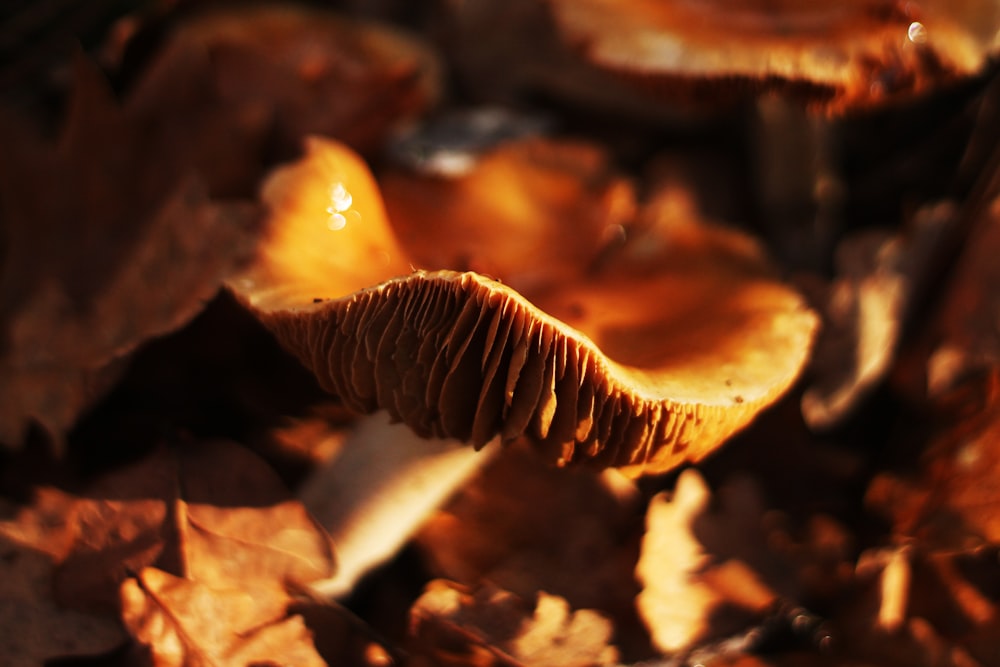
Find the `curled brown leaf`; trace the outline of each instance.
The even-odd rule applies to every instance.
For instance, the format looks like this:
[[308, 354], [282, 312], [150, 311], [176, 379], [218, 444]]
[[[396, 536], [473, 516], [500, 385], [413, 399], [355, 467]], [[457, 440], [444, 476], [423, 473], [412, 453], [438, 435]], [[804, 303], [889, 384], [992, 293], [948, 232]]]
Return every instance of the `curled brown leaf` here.
[[121, 605], [124, 624], [137, 641], [148, 649], [156, 667], [202, 667], [230, 665], [282, 664], [323, 667], [327, 664], [316, 652], [311, 634], [300, 616], [287, 616], [288, 594], [275, 582], [212, 584], [179, 578], [154, 568], [146, 568], [121, 585]]
[[221, 203], [210, 200], [202, 182], [181, 163], [167, 158], [151, 160], [145, 135], [114, 99], [99, 72], [80, 57], [75, 68], [75, 89], [59, 142], [53, 146], [26, 130], [21, 123], [0, 127], [7, 155], [0, 165], [0, 229], [5, 247], [0, 289], [0, 444], [19, 447], [30, 424], [40, 424], [58, 444], [82, 410], [100, 396], [117, 370], [114, 364], [146, 339], [172, 331], [191, 319], [219, 289], [223, 279], [250, 258], [258, 211], [251, 203]]
[[58, 607], [51, 598], [51, 576], [53, 566], [51, 556], [35, 549], [32, 545], [10, 539], [6, 535], [10, 526], [1, 526], [0, 531], [0, 608], [0, 654], [8, 667], [32, 667], [52, 658], [93, 655], [112, 650], [124, 640], [118, 623], [111, 616], [97, 616]]
[[710, 508], [711, 492], [697, 470], [687, 468], [679, 477], [673, 495], [659, 494], [651, 500], [647, 513], [647, 528], [635, 574], [644, 588], [635, 600], [641, 616], [649, 629], [654, 645], [664, 652], [673, 653], [692, 648], [700, 642], [725, 636], [751, 624], [782, 596], [794, 592], [796, 587], [792, 572], [782, 567], [765, 546], [761, 522], [763, 512], [758, 495], [752, 486], [744, 484], [730, 488], [724, 506], [715, 512]]
[[333, 567], [332, 547], [327, 536], [298, 502], [293, 500], [275, 473], [261, 459], [235, 444], [220, 441], [194, 444], [177, 451], [161, 451], [142, 461], [106, 476], [76, 501], [68, 522], [74, 531], [73, 543], [56, 570], [55, 582], [57, 598], [72, 606], [114, 608], [120, 581], [150, 565], [176, 575], [218, 586], [255, 582], [310, 581], [331, 575]]
[[420, 652], [444, 664], [481, 664], [486, 665], [579, 667], [617, 664], [617, 651], [611, 643], [612, 625], [600, 615], [590, 610], [571, 611], [564, 599], [541, 592], [534, 606], [508, 592], [489, 584], [470, 590], [445, 580], [435, 580], [429, 584], [410, 612], [411, 633]]

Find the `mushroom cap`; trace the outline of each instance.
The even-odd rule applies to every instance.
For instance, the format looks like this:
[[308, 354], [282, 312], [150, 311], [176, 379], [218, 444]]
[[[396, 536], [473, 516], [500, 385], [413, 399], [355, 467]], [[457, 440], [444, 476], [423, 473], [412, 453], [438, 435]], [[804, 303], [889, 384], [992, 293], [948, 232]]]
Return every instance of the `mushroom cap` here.
[[636, 192], [631, 182], [613, 172], [607, 155], [592, 144], [565, 139], [554, 142], [535, 135], [500, 143], [476, 157], [470, 156], [466, 171], [447, 177], [406, 169], [389, 169], [380, 174], [380, 185], [392, 229], [416, 267], [466, 269], [498, 277], [521, 292], [530, 293], [533, 286], [576, 280], [583, 268], [598, 260], [603, 250], [619, 241], [636, 213]]
[[892, 0], [851, 0], [803, 2], [799, 0], [711, 0], [707, 2], [648, 0], [548, 0], [561, 34], [597, 65], [643, 78], [645, 82], [673, 83], [695, 88], [742, 81], [757, 88], [781, 87], [794, 89], [834, 110], [874, 104], [887, 98], [915, 93], [941, 82], [978, 72], [999, 44], [1000, 8], [993, 0], [926, 0], [917, 4]]
[[[322, 386], [362, 413], [383, 409], [424, 436], [451, 437], [481, 446], [498, 434], [505, 442], [526, 436], [551, 461], [562, 465], [582, 459], [635, 474], [668, 470], [684, 461], [701, 459], [790, 387], [807, 359], [818, 320], [795, 292], [779, 282], [752, 241], [733, 231], [690, 223], [609, 260], [598, 272], [582, 270], [570, 280], [563, 268], [550, 284], [533, 280], [525, 293], [482, 273], [441, 268], [410, 270], [411, 253], [396, 240], [366, 165], [343, 145], [313, 138], [302, 161], [278, 170], [267, 183], [263, 196], [271, 207], [272, 231], [254, 268], [230, 287], [299, 359], [316, 374]], [[330, 196], [349, 190], [353, 206], [363, 207], [356, 218], [330, 230]], [[456, 234], [452, 230], [437, 237], [443, 246]], [[560, 233], [568, 240], [579, 231], [565, 226]]]

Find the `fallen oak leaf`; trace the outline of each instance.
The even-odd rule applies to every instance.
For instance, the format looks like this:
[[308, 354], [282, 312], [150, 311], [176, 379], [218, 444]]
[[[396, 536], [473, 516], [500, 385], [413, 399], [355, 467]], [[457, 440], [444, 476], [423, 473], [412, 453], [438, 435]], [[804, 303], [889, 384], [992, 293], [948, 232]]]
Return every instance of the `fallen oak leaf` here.
[[414, 36], [385, 25], [348, 18], [322, 8], [291, 5], [263, 5], [203, 8], [179, 13], [147, 67], [142, 71], [128, 96], [128, 114], [158, 139], [160, 151], [168, 156], [179, 151], [203, 173], [213, 194], [250, 194], [270, 161], [286, 158], [298, 152], [302, 138], [309, 134], [333, 135], [364, 152], [376, 151], [394, 127], [421, 114], [438, 100], [441, 68], [433, 51]]
[[153, 565], [179, 576], [217, 586], [292, 580], [301, 584], [331, 575], [333, 568], [333, 552], [328, 536], [289, 493], [268, 465], [247, 450], [232, 443], [220, 441], [193, 444], [174, 451], [161, 450], [142, 462], [112, 473], [96, 483], [85, 497], [78, 499], [68, 522], [77, 530], [71, 547], [57, 567], [54, 584], [58, 599], [72, 606], [107, 608], [116, 606], [118, 586], [129, 574]]
[[59, 446], [65, 432], [109, 383], [117, 362], [147, 338], [174, 330], [193, 317], [220, 288], [222, 279], [251, 256], [257, 210], [251, 203], [221, 203], [210, 201], [200, 183], [182, 164], [150, 159], [144, 137], [113, 98], [101, 76], [81, 58], [76, 62], [74, 94], [58, 145], [49, 145], [17, 124], [0, 128], [8, 152], [0, 167], [0, 226], [5, 248], [0, 287], [0, 444], [18, 448], [30, 423], [38, 422]]
[[827, 663], [818, 658], [812, 659], [807, 657], [788, 659], [783, 659], [779, 657], [766, 660], [759, 656], [740, 654], [742, 655], [725, 655], [708, 659], [699, 659], [698, 664], [704, 667], [803, 667], [827, 665]]
[[30, 505], [19, 507], [11, 512], [13, 518], [0, 522], [0, 534], [16, 543], [48, 555], [53, 560], [64, 558], [73, 541], [75, 532], [70, 522], [70, 516], [77, 500], [75, 496], [55, 488], [42, 486], [34, 489]]
[[154, 568], [146, 568], [121, 585], [121, 607], [124, 624], [137, 641], [147, 647], [156, 667], [211, 667], [280, 664], [323, 667], [327, 664], [316, 651], [311, 634], [301, 617], [286, 614], [290, 598], [279, 583], [258, 581], [247, 583], [230, 582], [215, 584], [179, 578]]
[[518, 597], [493, 585], [485, 584], [472, 590], [445, 580], [433, 580], [410, 610], [410, 631], [416, 650], [434, 660], [452, 664], [492, 664], [523, 667], [540, 666], [579, 667], [617, 664], [618, 652], [611, 643], [612, 625], [594, 610], [571, 611], [565, 599], [539, 592], [534, 608]]
[[942, 303], [931, 325], [934, 350], [927, 362], [926, 377], [928, 394], [939, 397], [984, 373], [994, 372], [1000, 363], [1000, 344], [994, 315], [999, 307], [1000, 273], [995, 259], [1000, 243], [1000, 197], [995, 197], [978, 212], [960, 257], [942, 296]]
[[859, 592], [832, 622], [843, 636], [852, 638], [839, 650], [846, 658], [894, 666], [913, 665], [932, 667], [951, 665], [973, 667], [996, 664], [999, 656], [995, 640], [1000, 621], [997, 604], [1000, 599], [996, 567], [1000, 553], [995, 546], [958, 551], [929, 550], [916, 541], [905, 546], [865, 551], [858, 560], [856, 588]]
[[[370, 626], [366, 620], [345, 607], [297, 590], [296, 598], [287, 611], [302, 616], [312, 634], [317, 651], [330, 665], [355, 665], [359, 667], [389, 667], [393, 665], [406, 665], [414, 667], [412, 662], [408, 660], [398, 639], [389, 640], [386, 634]], [[394, 609], [393, 617], [398, 620], [413, 597], [409, 596]]]
[[189, 578], [216, 582], [261, 579], [292, 580], [302, 584], [330, 573], [334, 564], [332, 546], [326, 533], [290, 493], [270, 467], [244, 448], [226, 444], [214, 451], [208, 447], [180, 460], [180, 489], [191, 531], [182, 530], [182, 535], [190, 541], [187, 570]]
[[[74, 94], [58, 147], [29, 138], [21, 122], [2, 133], [6, 159], [0, 165], [0, 219], [5, 251], [0, 286], [0, 443], [17, 448], [31, 423], [38, 422], [60, 446], [62, 436], [80, 414], [116, 379], [117, 362], [144, 339], [173, 330], [191, 318], [218, 290], [223, 276], [250, 256], [257, 210], [249, 204], [214, 203], [207, 196], [251, 193], [271, 151], [291, 153], [305, 131], [331, 131], [371, 150], [396, 120], [421, 112], [436, 97], [436, 61], [422, 44], [391, 30], [339, 19], [326, 12], [280, 7], [204, 12], [169, 34], [168, 45], [119, 106], [93, 68], [78, 62]], [[281, 148], [269, 145], [279, 135]]]
[[574, 607], [599, 609], [617, 621], [623, 617], [634, 624], [633, 600], [638, 590], [631, 573], [638, 553], [638, 535], [641, 519], [638, 489], [614, 470], [598, 471], [587, 468], [564, 470], [538, 465], [538, 458], [520, 442], [502, 452], [467, 483], [422, 526], [414, 541], [433, 576], [470, 586], [485, 580], [526, 599], [541, 589], [565, 599]]
[[9, 523], [0, 527], [0, 653], [6, 667], [36, 667], [48, 659], [96, 655], [115, 648], [125, 639], [119, 624], [113, 617], [88, 614], [58, 607], [52, 598], [51, 579], [53, 565], [51, 556], [24, 543], [13, 540], [8, 535]]
[[907, 232], [891, 236], [885, 233], [868, 231], [851, 235], [840, 242], [836, 258], [837, 275], [824, 298], [824, 327], [818, 339], [810, 373], [811, 381], [801, 400], [803, 416], [812, 429], [825, 429], [842, 423], [888, 374], [903, 332], [904, 321], [914, 305], [913, 285], [954, 215], [953, 207], [946, 203], [926, 207], [915, 215]]
[[[758, 248], [745, 236], [692, 221], [678, 221], [665, 236], [647, 239], [591, 275], [583, 265], [575, 281], [536, 281], [528, 296], [475, 272], [407, 270], [408, 256], [385, 217], [379, 193], [365, 165], [345, 147], [314, 137], [303, 160], [275, 171], [262, 194], [272, 211], [268, 239], [263, 243], [260, 260], [244, 275], [229, 281], [233, 291], [319, 379], [322, 386], [362, 413], [382, 408], [424, 436], [451, 437], [481, 446], [498, 433], [505, 442], [527, 435], [554, 464], [588, 459], [604, 466], [622, 466], [632, 474], [668, 470], [683, 461], [703, 458], [791, 386], [808, 354], [817, 321], [796, 293], [777, 282]], [[555, 238], [577, 233], [564, 225]]]
[[926, 545], [938, 548], [961, 549], [1000, 542], [1000, 519], [997, 512], [1000, 496], [996, 475], [1000, 467], [1000, 378], [995, 370], [987, 376], [981, 396], [976, 395], [975, 402], [982, 400], [983, 404], [961, 410], [959, 417], [933, 434], [915, 469], [881, 472], [873, 478], [867, 490], [865, 501], [868, 506], [891, 521], [893, 532], [902, 538], [916, 538]]

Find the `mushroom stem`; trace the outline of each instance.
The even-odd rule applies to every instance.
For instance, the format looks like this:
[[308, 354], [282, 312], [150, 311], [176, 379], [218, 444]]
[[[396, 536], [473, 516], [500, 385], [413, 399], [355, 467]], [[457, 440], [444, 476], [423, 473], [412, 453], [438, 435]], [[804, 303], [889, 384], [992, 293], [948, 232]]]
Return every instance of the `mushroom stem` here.
[[831, 262], [833, 246], [842, 224], [843, 187], [836, 169], [836, 123], [823, 115], [811, 112], [778, 95], [767, 95], [758, 100], [752, 140], [760, 210], [774, 249], [787, 266], [808, 268], [825, 267]]
[[407, 425], [391, 423], [386, 412], [363, 417], [344, 445], [340, 454], [314, 473], [302, 486], [299, 498], [332, 536], [337, 556], [337, 572], [332, 578], [310, 584], [311, 591], [326, 599], [345, 598], [365, 574], [391, 558], [429, 515], [501, 449], [496, 442], [479, 451], [452, 439], [429, 439], [418, 437]]

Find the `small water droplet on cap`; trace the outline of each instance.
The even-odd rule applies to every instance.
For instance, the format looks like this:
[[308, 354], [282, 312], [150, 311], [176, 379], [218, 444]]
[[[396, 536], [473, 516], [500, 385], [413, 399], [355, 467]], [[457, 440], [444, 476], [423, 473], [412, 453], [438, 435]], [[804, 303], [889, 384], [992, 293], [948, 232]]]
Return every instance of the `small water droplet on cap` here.
[[915, 44], [923, 44], [927, 42], [927, 29], [920, 21], [914, 21], [909, 26], [907, 30], [908, 39]]
[[337, 183], [330, 189], [330, 199], [331, 203], [327, 210], [332, 213], [342, 213], [351, 207], [353, 203], [353, 198], [342, 183]]

